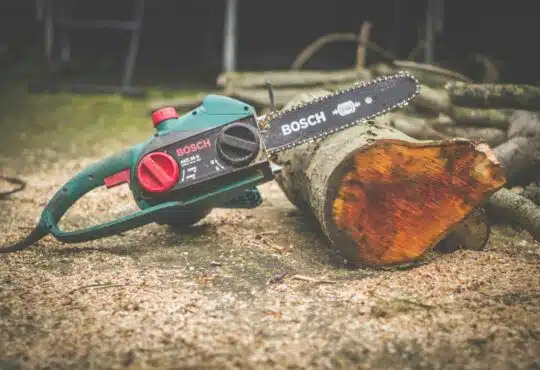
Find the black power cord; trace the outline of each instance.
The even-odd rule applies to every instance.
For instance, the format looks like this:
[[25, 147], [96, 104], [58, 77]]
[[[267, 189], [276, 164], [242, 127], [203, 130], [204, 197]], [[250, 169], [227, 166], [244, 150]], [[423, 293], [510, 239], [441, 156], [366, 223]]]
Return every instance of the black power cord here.
[[[0, 253], [4, 253], [18, 251], [27, 248], [33, 242], [40, 239], [37, 236], [42, 234], [37, 231], [39, 230], [34, 230], [25, 240], [9, 247], [0, 249]], [[13, 189], [5, 192], [0, 192], [0, 200], [5, 200], [11, 195], [18, 192], [23, 190], [26, 186], [26, 182], [20, 179], [11, 177], [4, 176], [0, 176], [0, 180], [3, 180], [11, 184], [17, 186]]]
[[26, 186], [26, 182], [20, 179], [11, 177], [4, 176], [0, 176], [0, 180], [3, 180], [11, 184], [16, 186], [17, 187], [9, 191], [4, 192], [0, 192], [0, 200], [2, 200], [6, 199], [11, 195], [20, 191], [24, 190]]

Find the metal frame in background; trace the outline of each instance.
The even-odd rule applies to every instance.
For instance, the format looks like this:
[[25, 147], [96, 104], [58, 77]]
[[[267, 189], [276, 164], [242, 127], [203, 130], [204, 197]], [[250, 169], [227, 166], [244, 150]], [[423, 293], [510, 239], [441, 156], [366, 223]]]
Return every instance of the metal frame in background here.
[[[144, 13], [145, 0], [135, 0], [134, 15], [132, 21], [104, 20], [76, 20], [71, 17], [74, 0], [36, 0], [36, 20], [43, 23], [44, 45], [44, 56], [49, 72], [56, 72], [62, 64], [67, 63], [71, 60], [71, 44], [70, 29], [114, 29], [132, 32], [124, 64], [124, 70], [120, 86], [106, 86], [82, 84], [58, 84], [42, 82], [30, 84], [29, 89], [34, 92], [55, 92], [66, 91], [80, 93], [118, 93], [133, 96], [142, 97], [146, 96], [146, 91], [132, 86], [133, 75], [137, 57], [140, 35]], [[55, 53], [57, 42], [59, 47], [59, 56]], [[55, 36], [58, 32], [58, 43]]]
[[426, 45], [424, 51], [424, 63], [433, 64], [435, 60], [435, 38], [437, 33], [443, 31], [444, 15], [444, 0], [428, 0], [427, 4], [425, 24], [425, 39]]
[[238, 0], [226, 0], [223, 39], [223, 72], [230, 72], [236, 70], [237, 60], [237, 53], [236, 49], [237, 45], [237, 24]]

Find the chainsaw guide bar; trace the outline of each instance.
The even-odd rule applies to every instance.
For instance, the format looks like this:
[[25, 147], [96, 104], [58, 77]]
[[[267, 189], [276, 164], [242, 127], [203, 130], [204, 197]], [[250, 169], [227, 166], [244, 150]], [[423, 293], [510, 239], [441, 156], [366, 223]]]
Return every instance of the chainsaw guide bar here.
[[274, 111], [259, 119], [259, 126], [268, 153], [273, 154], [309, 142], [320, 139], [356, 124], [364, 123], [395, 109], [406, 106], [419, 93], [420, 87], [418, 80], [407, 72], [401, 71], [392, 75], [379, 77], [373, 80], [358, 82], [350, 87], [312, 100], [304, 104], [300, 104], [281, 111]]

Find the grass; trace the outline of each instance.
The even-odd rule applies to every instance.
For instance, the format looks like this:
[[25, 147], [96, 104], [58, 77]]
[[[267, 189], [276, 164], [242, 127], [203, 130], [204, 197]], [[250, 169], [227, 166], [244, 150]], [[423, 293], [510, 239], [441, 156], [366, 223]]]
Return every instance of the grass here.
[[[31, 66], [20, 66], [0, 76], [1, 85], [0, 98], [0, 127], [2, 131], [0, 138], [0, 152], [6, 160], [19, 157], [22, 150], [36, 150], [41, 153], [54, 152], [68, 154], [73, 157], [101, 154], [111, 142], [122, 141], [136, 143], [154, 133], [149, 110], [150, 102], [155, 99], [166, 99], [192, 95], [210, 89], [207, 85], [197, 86], [192, 84], [186, 89], [171, 88], [167, 89], [153, 86], [148, 87], [148, 98], [141, 99], [109, 94], [74, 94], [70, 93], [40, 94], [28, 92], [27, 84], [40, 78], [39, 70], [32, 69]], [[45, 153], [43, 158], [48, 158]]]

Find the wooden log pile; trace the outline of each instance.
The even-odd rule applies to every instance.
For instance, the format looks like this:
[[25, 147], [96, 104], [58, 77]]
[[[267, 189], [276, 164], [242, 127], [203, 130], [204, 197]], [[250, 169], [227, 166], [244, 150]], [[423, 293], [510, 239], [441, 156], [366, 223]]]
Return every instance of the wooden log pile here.
[[[316, 220], [331, 243], [351, 261], [374, 266], [408, 263], [422, 257], [428, 250], [452, 251], [458, 248], [482, 249], [489, 237], [492, 224], [503, 222], [527, 230], [535, 240], [540, 241], [540, 100], [540, 89], [536, 86], [474, 83], [459, 75], [434, 67], [407, 62], [393, 67], [382, 65], [374, 67], [372, 76], [385, 75], [400, 69], [410, 70], [422, 83], [420, 95], [407, 107], [380, 117], [368, 125], [353, 127], [315, 143], [297, 147], [282, 153], [273, 159], [285, 169], [277, 180], [289, 200]], [[332, 92], [328, 90], [312, 88], [290, 100], [286, 106]]]
[[[491, 232], [482, 204], [496, 191], [504, 185], [504, 172], [486, 143], [462, 139], [426, 140], [416, 139], [389, 125], [372, 121], [364, 125], [357, 125], [315, 142], [301, 145], [278, 154], [273, 159], [283, 170], [275, 179], [290, 201], [318, 223], [327, 239], [351, 262], [369, 266], [398, 265], [415, 261], [424, 256], [427, 251], [436, 247], [443, 251], [455, 250], [458, 245], [473, 249], [482, 249]], [[327, 94], [328, 90], [318, 90], [299, 95], [286, 106], [293, 105]]]

